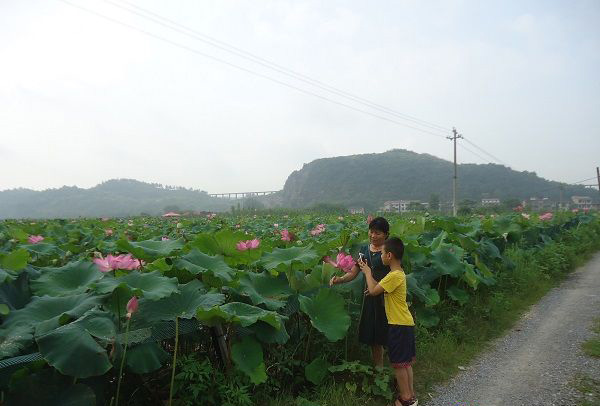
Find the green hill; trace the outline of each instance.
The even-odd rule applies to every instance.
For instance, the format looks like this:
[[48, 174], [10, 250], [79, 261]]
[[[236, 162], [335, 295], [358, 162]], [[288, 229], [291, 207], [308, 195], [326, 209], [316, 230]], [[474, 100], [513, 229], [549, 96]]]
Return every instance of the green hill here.
[[206, 192], [182, 188], [146, 183], [128, 179], [118, 180], [110, 180], [88, 189], [67, 186], [57, 189], [50, 189], [42, 191], [35, 191], [27, 189], [13, 189], [0, 192], [0, 218], [62, 218], [79, 217], [122, 216], [139, 215], [140, 213], [161, 214], [166, 210], [224, 211], [229, 209], [231, 202], [221, 199], [209, 197]]
[[[432, 194], [437, 194], [441, 201], [451, 201], [452, 195], [453, 163], [427, 154], [420, 154], [405, 150], [392, 150], [384, 153], [365, 154], [319, 159], [304, 165], [300, 170], [294, 172], [288, 177], [283, 190], [283, 203], [291, 207], [305, 207], [321, 203], [327, 203], [352, 207], [379, 208], [386, 200], [421, 200], [427, 202]], [[466, 199], [480, 201], [482, 197], [498, 198], [504, 200], [511, 198], [524, 199], [534, 196], [547, 197], [551, 200], [560, 201], [560, 186], [564, 185], [563, 196], [564, 201], [575, 195], [585, 195], [595, 197], [593, 192], [582, 186], [569, 186], [541, 178], [533, 172], [518, 172], [504, 166], [495, 164], [460, 164], [458, 168], [459, 200]]]

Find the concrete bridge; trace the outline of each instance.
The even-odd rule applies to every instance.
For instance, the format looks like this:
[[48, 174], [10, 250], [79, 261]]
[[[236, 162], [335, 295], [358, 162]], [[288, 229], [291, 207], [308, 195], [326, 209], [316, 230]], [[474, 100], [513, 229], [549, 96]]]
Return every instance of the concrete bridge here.
[[223, 193], [209, 194], [210, 197], [222, 198], [234, 200], [254, 197], [265, 196], [280, 192], [281, 191], [260, 191], [258, 192], [237, 192]]

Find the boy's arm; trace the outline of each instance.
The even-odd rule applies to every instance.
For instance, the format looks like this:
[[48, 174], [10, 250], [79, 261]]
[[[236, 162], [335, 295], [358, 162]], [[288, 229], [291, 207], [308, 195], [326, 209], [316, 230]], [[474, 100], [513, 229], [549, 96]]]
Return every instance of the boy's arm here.
[[368, 290], [368, 294], [374, 296], [379, 295], [385, 291], [382, 286], [373, 279], [371, 268], [364, 262], [358, 262], [359, 265], [365, 276], [367, 284]]

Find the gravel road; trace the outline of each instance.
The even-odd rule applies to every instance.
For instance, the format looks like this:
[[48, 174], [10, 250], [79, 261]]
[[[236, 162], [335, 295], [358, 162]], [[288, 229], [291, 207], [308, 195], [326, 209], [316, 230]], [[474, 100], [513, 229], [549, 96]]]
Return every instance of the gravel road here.
[[581, 395], [572, 385], [577, 374], [583, 374], [600, 380], [600, 360], [584, 356], [580, 345], [595, 334], [589, 329], [594, 319], [600, 318], [600, 254], [596, 254], [587, 264], [577, 269], [560, 286], [553, 289], [526, 313], [507, 335], [494, 341], [490, 349], [482, 354], [455, 377], [445, 385], [437, 387], [433, 399], [425, 394], [419, 394], [420, 402], [430, 406], [492, 406], [525, 405], [530, 406], [543, 405], [547, 406], [576, 405]]

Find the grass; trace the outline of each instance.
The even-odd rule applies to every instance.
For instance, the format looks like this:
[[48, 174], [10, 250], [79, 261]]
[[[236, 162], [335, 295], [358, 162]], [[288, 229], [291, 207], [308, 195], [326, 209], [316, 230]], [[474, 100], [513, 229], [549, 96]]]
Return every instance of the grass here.
[[584, 374], [580, 374], [575, 377], [571, 384], [579, 391], [581, 395], [577, 402], [577, 406], [600, 406], [600, 380], [594, 379], [589, 376]]
[[[588, 340], [582, 344], [582, 348], [585, 354], [592, 357], [600, 358], [600, 337], [595, 337]], [[593, 324], [591, 330], [596, 333], [600, 335], [600, 319], [596, 319]]]

